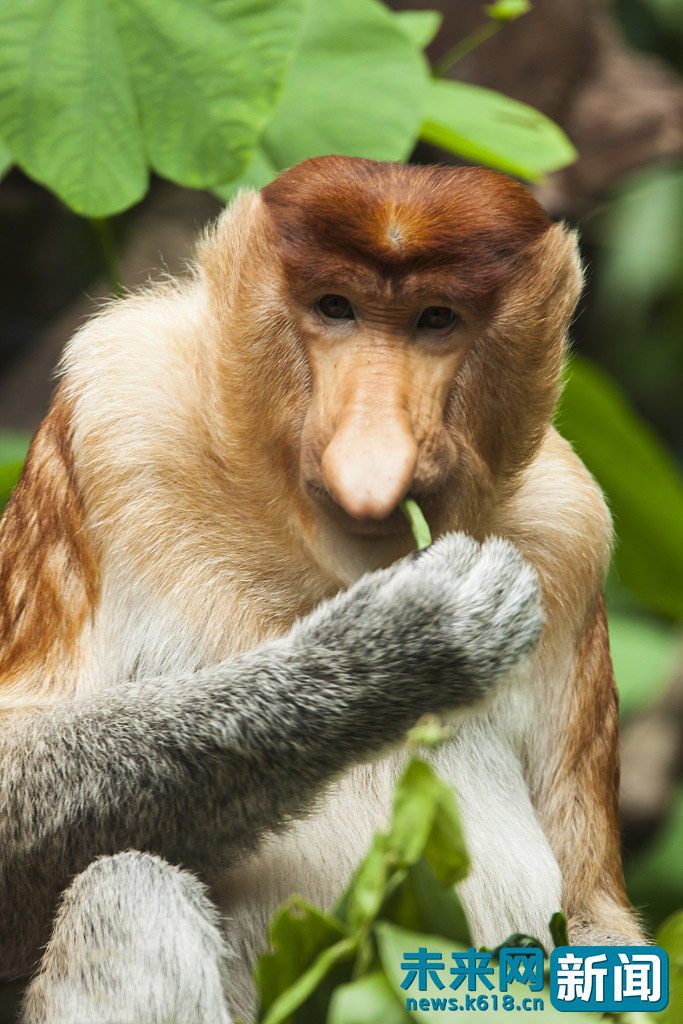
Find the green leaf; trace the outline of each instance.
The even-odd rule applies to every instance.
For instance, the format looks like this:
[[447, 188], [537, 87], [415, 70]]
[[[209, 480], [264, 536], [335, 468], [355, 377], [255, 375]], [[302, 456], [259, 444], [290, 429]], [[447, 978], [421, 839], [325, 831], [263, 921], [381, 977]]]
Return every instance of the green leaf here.
[[[307, 1], [299, 48], [254, 160], [255, 168], [250, 165], [241, 180], [261, 187], [263, 167], [269, 166], [278, 172], [309, 157], [330, 154], [357, 156], [379, 160], [402, 160], [408, 157], [418, 136], [429, 84], [428, 64], [398, 24], [395, 16], [376, 0], [337, 0], [333, 3]], [[230, 194], [230, 184], [218, 194]]]
[[400, 503], [400, 507], [410, 525], [415, 545], [417, 550], [421, 550], [427, 547], [432, 543], [432, 539], [428, 524], [418, 504], [414, 499], [408, 498], [403, 498]]
[[664, 1024], [680, 1024], [680, 1020], [683, 1009], [683, 910], [680, 910], [666, 920], [657, 933], [656, 938], [656, 944], [666, 950], [669, 958], [669, 1004], [665, 1009], [656, 1014], [656, 1019]]
[[671, 617], [683, 617], [683, 483], [656, 435], [631, 409], [615, 384], [593, 365], [576, 356], [572, 361], [566, 388], [562, 397], [557, 418], [558, 426], [604, 489], [613, 514], [617, 539], [614, 562], [620, 581], [655, 610]]
[[398, 1001], [384, 975], [380, 972], [375, 972], [337, 989], [331, 1001], [327, 1024], [411, 1024], [412, 1019]]
[[406, 739], [406, 744], [409, 749], [420, 746], [432, 748], [440, 745], [450, 738], [452, 733], [449, 729], [445, 728], [438, 716], [429, 713], [421, 716], [416, 725], [409, 730]]
[[498, 0], [498, 2], [484, 6], [483, 10], [487, 16], [493, 19], [505, 22], [512, 21], [529, 12], [532, 7], [530, 0]]
[[296, 40], [303, 0], [101, 0], [95, 4], [87, 0], [33, 0], [6, 0], [0, 7], [0, 131], [10, 153], [28, 174], [53, 190], [76, 211], [94, 217], [107, 216], [139, 201], [147, 188], [148, 164], [177, 183], [198, 187], [219, 183], [239, 174], [249, 159], [273, 105]]
[[611, 651], [620, 697], [620, 709], [622, 716], [628, 716], [650, 708], [663, 693], [671, 681], [680, 656], [681, 638], [678, 630], [653, 618], [610, 611], [608, 619]]
[[569, 945], [567, 933], [567, 923], [566, 916], [560, 910], [553, 914], [549, 925], [549, 929], [555, 946], [564, 946]]
[[438, 10], [406, 10], [394, 12], [395, 19], [400, 28], [419, 49], [424, 49], [431, 43], [436, 36], [440, 28], [443, 16]]
[[384, 834], [379, 833], [374, 836], [370, 850], [356, 872], [345, 898], [345, 919], [350, 929], [354, 931], [370, 923], [375, 919], [385, 894], [385, 887], [388, 875], [387, 838]]
[[284, 1024], [291, 1016], [315, 991], [323, 981], [340, 962], [351, 961], [357, 949], [358, 943], [355, 938], [346, 938], [321, 952], [306, 971], [298, 977], [294, 983], [277, 997], [263, 1018], [261, 1024]]
[[[398, 915], [382, 914], [383, 918], [412, 929], [439, 935], [454, 942], [472, 945], [469, 924], [456, 886], [444, 885], [438, 881], [432, 868], [426, 860], [421, 859], [409, 869], [405, 887], [411, 890], [414, 904], [418, 912], [411, 921]], [[407, 902], [404, 897], [404, 907]]]
[[310, 993], [306, 987], [311, 979], [304, 983], [303, 988], [297, 983], [317, 964], [321, 951], [337, 946], [348, 937], [338, 921], [320, 911], [299, 897], [294, 897], [286, 904], [280, 908], [271, 926], [270, 939], [274, 951], [263, 955], [259, 962], [256, 973], [261, 999], [262, 1012], [269, 1011], [279, 1001], [279, 997], [295, 986], [297, 992], [306, 992], [301, 1001]]
[[418, 759], [413, 759], [407, 766], [396, 788], [392, 821], [388, 841], [388, 849], [402, 866], [414, 865], [423, 854], [427, 859], [438, 880], [444, 884], [451, 884], [465, 877], [470, 866], [454, 794], [448, 784], [437, 777], [431, 767]]
[[432, 828], [437, 806], [437, 794], [433, 784], [435, 779], [433, 771], [427, 764], [414, 758], [407, 766], [396, 787], [393, 805], [393, 812], [388, 844], [390, 850], [400, 864], [406, 866], [414, 864], [422, 855]]
[[436, 79], [431, 84], [421, 136], [425, 141], [452, 151], [467, 159], [534, 181], [540, 180], [545, 173], [567, 165], [576, 159], [576, 151], [560, 128], [537, 110], [490, 90], [464, 83]]
[[241, 175], [226, 184], [215, 187], [211, 190], [224, 202], [228, 202], [235, 197], [240, 190], [246, 188], [259, 190], [266, 185], [277, 176], [279, 170], [266, 155], [262, 149], [258, 148], [255, 152], [248, 166]]

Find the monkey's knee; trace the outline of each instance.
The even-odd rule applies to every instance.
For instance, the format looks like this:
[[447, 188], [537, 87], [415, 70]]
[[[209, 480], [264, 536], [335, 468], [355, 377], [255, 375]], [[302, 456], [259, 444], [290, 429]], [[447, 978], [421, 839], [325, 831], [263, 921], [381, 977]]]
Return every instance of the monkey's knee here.
[[225, 948], [216, 911], [197, 878], [157, 857], [133, 851], [99, 859], [76, 877], [64, 895], [39, 972], [27, 989], [22, 1024], [206, 1024], [231, 1024], [223, 996]]

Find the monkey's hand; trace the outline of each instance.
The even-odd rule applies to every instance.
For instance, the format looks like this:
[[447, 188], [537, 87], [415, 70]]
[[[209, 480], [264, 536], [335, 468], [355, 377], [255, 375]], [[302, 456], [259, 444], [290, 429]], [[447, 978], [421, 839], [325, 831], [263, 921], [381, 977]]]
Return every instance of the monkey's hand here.
[[349, 590], [323, 605], [296, 627], [292, 639], [308, 647], [309, 667], [325, 679], [332, 665], [335, 678], [345, 676], [350, 687], [362, 685], [368, 713], [374, 700], [382, 715], [412, 711], [413, 718], [426, 711], [441, 711], [474, 703], [488, 695], [496, 683], [539, 641], [543, 623], [537, 575], [508, 540], [491, 539], [481, 544], [461, 533], [447, 536], [420, 554], [364, 577]]

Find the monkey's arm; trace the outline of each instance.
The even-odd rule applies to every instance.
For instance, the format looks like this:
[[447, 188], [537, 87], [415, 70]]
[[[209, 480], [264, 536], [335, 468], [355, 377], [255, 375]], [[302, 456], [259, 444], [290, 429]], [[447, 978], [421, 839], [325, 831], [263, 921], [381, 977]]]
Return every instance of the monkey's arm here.
[[620, 851], [619, 795], [618, 696], [612, 667], [603, 597], [599, 593], [589, 609], [575, 654], [570, 678], [564, 691], [556, 726], [560, 730], [552, 745], [553, 758], [539, 777], [539, 789], [535, 802], [545, 831], [560, 866], [563, 878], [563, 907], [568, 919], [569, 941], [579, 945], [623, 944], [643, 942], [642, 934], [626, 901]]
[[322, 786], [345, 768], [370, 757], [402, 736], [421, 713], [476, 703], [537, 639], [540, 627], [535, 575], [508, 543], [493, 540], [482, 547], [460, 534], [442, 540], [417, 561], [408, 560], [360, 580], [351, 590], [322, 605], [282, 639], [189, 677], [128, 682], [26, 714], [6, 728], [0, 747], [3, 769], [0, 784], [0, 893], [6, 934], [27, 950], [33, 947], [62, 887], [95, 856], [132, 847], [155, 852], [175, 862], [198, 868], [245, 853], [262, 833], [305, 811]]

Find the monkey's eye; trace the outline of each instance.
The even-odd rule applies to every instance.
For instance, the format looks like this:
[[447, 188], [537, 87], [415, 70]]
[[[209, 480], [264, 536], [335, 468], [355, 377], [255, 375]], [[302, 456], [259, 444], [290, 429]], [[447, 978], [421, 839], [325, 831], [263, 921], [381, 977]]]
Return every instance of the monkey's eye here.
[[318, 299], [315, 305], [318, 311], [328, 318], [333, 319], [347, 319], [351, 320], [355, 319], [354, 313], [350, 302], [343, 296], [331, 294], [327, 294]]
[[417, 328], [438, 329], [443, 329], [454, 323], [458, 315], [452, 308], [439, 306], [430, 306], [423, 311], [420, 316], [417, 323]]

